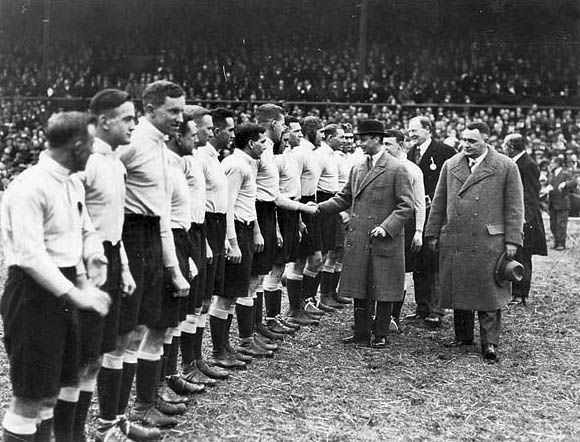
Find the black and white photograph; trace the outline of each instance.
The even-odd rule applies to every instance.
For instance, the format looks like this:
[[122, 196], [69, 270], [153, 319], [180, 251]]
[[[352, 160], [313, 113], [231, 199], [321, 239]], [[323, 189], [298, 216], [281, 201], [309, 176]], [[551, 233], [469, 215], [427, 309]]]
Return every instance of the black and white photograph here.
[[257, 441], [571, 441], [580, 439], [580, 0], [0, 0], [0, 439], [6, 442]]

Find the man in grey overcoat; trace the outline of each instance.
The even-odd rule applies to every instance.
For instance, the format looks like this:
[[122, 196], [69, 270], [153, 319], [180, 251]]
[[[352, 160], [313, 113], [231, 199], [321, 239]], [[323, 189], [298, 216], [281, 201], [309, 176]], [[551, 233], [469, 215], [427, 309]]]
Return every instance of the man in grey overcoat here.
[[[344, 262], [339, 291], [340, 295], [354, 299], [354, 336], [346, 338], [343, 342], [382, 348], [386, 347], [386, 337], [390, 320], [391, 302], [402, 301], [405, 273], [404, 244], [404, 226], [413, 213], [413, 192], [410, 177], [403, 163], [384, 151], [383, 139], [385, 135], [382, 123], [376, 120], [365, 120], [360, 122], [357, 133], [365, 155], [365, 161], [352, 167], [347, 184], [336, 196], [318, 206], [322, 213], [336, 213], [349, 210], [351, 215], [346, 237]], [[376, 301], [376, 314], [374, 328], [372, 321], [372, 312]], [[371, 338], [371, 328], [375, 333]]]
[[518, 248], [523, 245], [524, 208], [523, 189], [517, 165], [510, 159], [487, 146], [486, 141], [489, 136], [489, 127], [484, 123], [470, 123], [461, 136], [462, 151], [445, 162], [436, 190], [425, 232], [429, 247], [440, 252], [440, 285], [443, 307], [454, 309], [455, 340], [453, 344], [459, 346], [473, 344], [474, 311], [478, 312], [483, 357], [490, 361], [496, 361], [501, 325], [501, 309], [506, 306], [511, 296], [511, 283], [497, 284], [494, 277], [497, 260], [504, 251], [508, 259], [514, 258]]

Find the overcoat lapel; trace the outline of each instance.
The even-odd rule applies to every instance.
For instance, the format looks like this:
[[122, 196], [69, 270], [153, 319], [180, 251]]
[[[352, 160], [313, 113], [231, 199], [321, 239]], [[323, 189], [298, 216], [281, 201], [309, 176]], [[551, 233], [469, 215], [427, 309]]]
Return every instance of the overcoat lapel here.
[[473, 173], [469, 174], [469, 169], [467, 164], [467, 160], [461, 162], [465, 168], [465, 169], [468, 174], [468, 176], [463, 185], [458, 193], [459, 196], [466, 191], [470, 187], [486, 178], [491, 176], [495, 174], [494, 168], [492, 166], [493, 156], [493, 152], [490, 148], [487, 155], [484, 159], [475, 169]]
[[[385, 167], [387, 159], [386, 158], [387, 153], [385, 151], [379, 159], [372, 169], [366, 173], [359, 186], [355, 194], [355, 198], [374, 180], [385, 171]], [[364, 171], [367, 171], [367, 167], [366, 164], [363, 168]]]

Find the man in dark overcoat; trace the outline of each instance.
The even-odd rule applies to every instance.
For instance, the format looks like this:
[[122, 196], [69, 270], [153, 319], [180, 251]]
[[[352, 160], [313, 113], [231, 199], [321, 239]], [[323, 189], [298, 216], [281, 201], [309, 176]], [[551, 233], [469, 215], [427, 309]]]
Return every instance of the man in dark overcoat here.
[[[370, 345], [375, 348], [384, 348], [390, 319], [391, 302], [402, 301], [405, 273], [404, 244], [404, 226], [413, 213], [413, 192], [410, 177], [403, 163], [384, 151], [383, 138], [385, 134], [382, 123], [376, 120], [364, 120], [359, 123], [358, 132], [366, 160], [352, 168], [347, 184], [337, 195], [318, 206], [322, 213], [338, 213], [350, 209], [351, 216], [346, 238], [344, 264], [339, 291], [339, 295], [354, 299], [354, 336], [346, 338], [343, 342]], [[374, 302], [376, 302], [376, 316], [373, 328], [372, 317]], [[375, 335], [370, 338], [372, 327]]]
[[568, 216], [570, 209], [570, 194], [573, 190], [575, 185], [575, 180], [564, 167], [564, 159], [557, 156], [552, 159], [550, 167], [551, 171], [548, 185], [546, 189], [548, 192], [548, 203], [550, 219], [550, 229], [554, 237], [554, 244], [553, 248], [557, 250], [564, 250], [566, 246]]
[[425, 232], [429, 247], [433, 250], [439, 250], [440, 262], [440, 287], [442, 298], [442, 307], [454, 309], [455, 345], [471, 345], [473, 341], [474, 311], [478, 311], [483, 358], [492, 361], [497, 360], [497, 347], [501, 330], [501, 309], [505, 307], [511, 296], [511, 283], [497, 284], [494, 276], [497, 260], [504, 251], [508, 260], [514, 258], [518, 247], [523, 246], [523, 233], [524, 213], [523, 190], [518, 168], [512, 160], [487, 146], [486, 141], [489, 136], [489, 127], [484, 123], [470, 123], [460, 137], [463, 150], [445, 163], [436, 190]]
[[[409, 138], [414, 145], [407, 154], [407, 158], [419, 166], [423, 175], [426, 200], [426, 212], [428, 217], [431, 203], [441, 171], [444, 162], [457, 153], [453, 148], [442, 143], [435, 141], [432, 136], [433, 129], [431, 122], [428, 117], [418, 116], [409, 120]], [[416, 313], [404, 319], [424, 319], [428, 326], [437, 327], [441, 325], [444, 312], [440, 305], [440, 293], [438, 285], [438, 255], [427, 247], [423, 247], [413, 254], [414, 262], [413, 276], [416, 307]]]
[[547, 249], [545, 231], [540, 208], [540, 184], [539, 180], [540, 172], [538, 165], [530, 158], [526, 151], [526, 145], [524, 137], [520, 134], [509, 134], [504, 141], [504, 149], [516, 164], [520, 173], [524, 194], [524, 202], [525, 214], [523, 247], [519, 248], [515, 259], [525, 267], [522, 281], [513, 283], [511, 304], [520, 304], [525, 305], [530, 291], [532, 272], [532, 254], [547, 256]]

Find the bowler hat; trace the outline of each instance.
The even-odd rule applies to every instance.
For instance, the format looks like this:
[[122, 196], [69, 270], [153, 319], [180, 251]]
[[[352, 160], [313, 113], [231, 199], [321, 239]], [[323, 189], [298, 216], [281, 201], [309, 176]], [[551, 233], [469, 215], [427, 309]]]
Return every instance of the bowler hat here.
[[363, 120], [358, 124], [357, 131], [354, 135], [385, 135], [383, 123], [377, 120], [370, 119], [368, 120]]
[[522, 264], [515, 260], [507, 258], [505, 250], [497, 260], [494, 272], [495, 283], [500, 287], [504, 287], [507, 282], [520, 282], [523, 278], [524, 269]]

